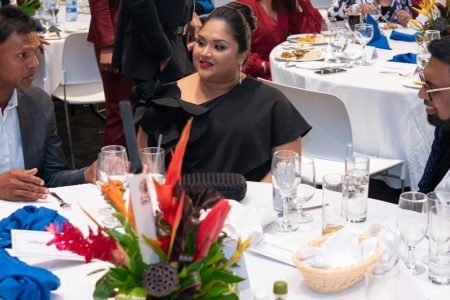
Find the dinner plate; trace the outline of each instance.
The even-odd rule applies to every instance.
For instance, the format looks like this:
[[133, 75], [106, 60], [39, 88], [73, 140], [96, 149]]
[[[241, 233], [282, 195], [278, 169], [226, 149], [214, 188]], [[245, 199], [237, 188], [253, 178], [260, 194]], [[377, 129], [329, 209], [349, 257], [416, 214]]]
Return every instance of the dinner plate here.
[[422, 86], [419, 79], [417, 78], [410, 78], [403, 81], [402, 80], [402, 85], [406, 87], [417, 89], [420, 89]]
[[67, 34], [61, 32], [58, 34], [57, 34], [53, 32], [49, 33], [46, 33], [40, 36], [44, 39], [47, 40], [58, 40], [63, 39], [67, 37]]
[[281, 44], [281, 48], [284, 50], [311, 50], [314, 48], [313, 45], [309, 44], [303, 44], [297, 43], [285, 42]]
[[315, 45], [322, 45], [327, 44], [327, 40], [326, 39], [323, 35], [319, 34], [295, 34], [297, 35], [292, 35], [287, 38], [288, 41], [296, 43], [305, 43]]
[[394, 30], [400, 28], [401, 28], [401, 26], [397, 24], [391, 23], [380, 23], [379, 26], [380, 29], [383, 30]]
[[285, 61], [300, 62], [317, 61], [324, 60], [325, 58], [325, 53], [319, 50], [314, 50], [304, 54], [301, 58], [291, 57], [293, 58], [282, 57], [282, 53], [285, 52], [291, 52], [289, 51], [284, 51], [279, 53], [274, 56], [278, 60]]
[[327, 69], [344, 67], [346, 65], [343, 63], [333, 63], [322, 61], [306, 61], [302, 62], [299, 62], [294, 65], [298, 68], [310, 70], [320, 70]]

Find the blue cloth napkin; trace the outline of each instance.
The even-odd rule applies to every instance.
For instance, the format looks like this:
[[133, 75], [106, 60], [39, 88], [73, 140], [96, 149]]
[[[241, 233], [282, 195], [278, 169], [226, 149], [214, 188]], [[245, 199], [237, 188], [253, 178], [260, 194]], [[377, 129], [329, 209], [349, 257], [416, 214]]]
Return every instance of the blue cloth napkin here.
[[418, 32], [417, 32], [414, 34], [410, 34], [399, 32], [395, 30], [394, 30], [391, 32], [390, 39], [395, 40], [410, 42], [415, 42], [418, 34]]
[[22, 300], [36, 299], [37, 300], [46, 300], [50, 299], [50, 291], [57, 289], [60, 285], [60, 279], [46, 269], [30, 266], [16, 258], [9, 255], [7, 251], [3, 249], [0, 249], [0, 299], [11, 300], [17, 299]]
[[391, 59], [388, 61], [394, 62], [409, 63], [416, 64], [417, 60], [417, 55], [409, 52], [409, 53], [400, 54], [396, 55]]
[[38, 208], [34, 206], [26, 206], [20, 209], [19, 209], [7, 217], [0, 221], [0, 248], [6, 248], [11, 247], [11, 229], [32, 230], [43, 231], [48, 224], [57, 222], [60, 226], [59, 227], [61, 230], [63, 222], [68, 222], [68, 220], [57, 213], [57, 211], [43, 207]]
[[371, 41], [366, 45], [371, 46], [372, 46], [376, 48], [385, 49], [391, 50], [389, 43], [387, 39], [384, 35], [382, 35], [380, 31], [378, 22], [369, 14], [368, 14], [365, 21], [368, 25], [369, 24], [373, 25], [374, 31], [373, 37]]

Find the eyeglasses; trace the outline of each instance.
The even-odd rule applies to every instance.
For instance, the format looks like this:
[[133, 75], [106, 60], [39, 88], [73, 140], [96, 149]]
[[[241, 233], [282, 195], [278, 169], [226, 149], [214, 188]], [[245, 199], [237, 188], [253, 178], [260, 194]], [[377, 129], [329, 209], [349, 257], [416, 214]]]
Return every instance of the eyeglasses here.
[[450, 87], [445, 87], [441, 88], [431, 89], [427, 82], [425, 80], [423, 72], [420, 72], [419, 75], [421, 82], [422, 85], [425, 91], [428, 95], [429, 96], [429, 100], [432, 101], [432, 98], [431, 93], [448, 90], [450, 90]]

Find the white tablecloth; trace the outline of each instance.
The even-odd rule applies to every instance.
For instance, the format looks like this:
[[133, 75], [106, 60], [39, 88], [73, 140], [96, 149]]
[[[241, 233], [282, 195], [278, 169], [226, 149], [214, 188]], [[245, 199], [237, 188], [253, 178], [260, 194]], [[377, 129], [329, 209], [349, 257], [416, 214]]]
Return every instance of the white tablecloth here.
[[44, 45], [44, 59], [40, 58], [40, 66], [33, 84], [34, 85], [42, 89], [51, 95], [56, 89], [62, 81], [62, 59], [64, 43], [67, 36], [73, 32], [87, 32], [91, 18], [91, 14], [81, 13], [78, 14], [77, 22], [65, 22], [65, 6], [61, 5], [60, 11], [58, 15], [58, 27], [62, 30], [61, 35], [63, 38], [55, 40], [47, 40], [50, 45]]
[[[251, 291], [241, 295], [241, 299], [253, 299], [251, 293], [270, 295], [274, 280], [284, 280], [288, 282], [289, 286], [290, 299], [334, 299], [357, 300], [364, 299], [364, 283], [360, 282], [353, 287], [339, 294], [325, 295], [318, 294], [309, 290], [303, 281], [301, 273], [295, 268], [255, 254], [247, 252], [245, 256]], [[102, 274], [87, 275], [92, 271], [107, 267], [108, 264], [101, 262], [92, 262], [88, 264], [81, 262], [58, 261], [54, 260], [33, 258], [20, 258], [30, 264], [49, 269], [61, 279], [61, 285], [59, 289], [52, 293], [52, 299], [68, 299], [79, 300], [91, 299], [95, 284]], [[70, 209], [60, 209], [54, 198], [32, 204], [59, 210], [57, 211], [76, 225], [86, 229], [86, 224], [91, 223], [78, 207], [77, 203], [81, 203], [88, 211], [98, 218], [98, 210], [104, 206], [98, 188], [93, 185], [80, 185], [76, 186], [53, 189], [67, 201], [73, 204]], [[424, 299], [441, 300], [447, 299], [450, 292], [450, 287], [433, 285], [427, 279], [426, 273], [414, 278], [403, 272], [402, 277], [404, 283], [412, 286], [402, 293], [407, 300]], [[314, 217], [314, 222], [302, 225], [298, 232], [283, 234], [277, 233], [277, 236], [291, 242], [301, 245], [321, 235], [321, 210], [311, 211]], [[368, 207], [368, 222], [384, 223], [395, 229], [396, 211], [396, 206], [388, 203], [370, 199]], [[272, 188], [270, 184], [248, 182], [248, 193], [242, 203], [248, 205], [257, 207], [262, 205], [272, 207]], [[24, 205], [24, 203], [0, 201], [0, 218], [5, 217]], [[426, 253], [427, 244], [425, 239], [419, 244], [416, 254], [419, 259]], [[321, 193], [318, 189], [315, 196], [308, 205], [313, 205], [321, 202]], [[265, 230], [270, 234], [275, 233], [269, 229]], [[368, 223], [357, 225], [362, 228]]]
[[[345, 104], [349, 114], [353, 133], [354, 151], [368, 155], [405, 160], [409, 171], [411, 188], [415, 190], [423, 172], [430, 150], [434, 128], [427, 123], [425, 109], [422, 101], [417, 96], [418, 90], [404, 87], [401, 82], [408, 78], [394, 74], [380, 73], [375, 69], [398, 53], [416, 52], [417, 43], [406, 42], [389, 40], [392, 50], [376, 49], [376, 54], [379, 58], [374, 58], [371, 66], [358, 66], [347, 70], [347, 72], [329, 75], [319, 75], [310, 70], [299, 69], [294, 67], [287, 68], [286, 63], [275, 60], [275, 55], [283, 51], [280, 46], [276, 47], [270, 55], [272, 78], [274, 82], [319, 91], [331, 93], [340, 97]], [[386, 32], [387, 37], [391, 34]]]

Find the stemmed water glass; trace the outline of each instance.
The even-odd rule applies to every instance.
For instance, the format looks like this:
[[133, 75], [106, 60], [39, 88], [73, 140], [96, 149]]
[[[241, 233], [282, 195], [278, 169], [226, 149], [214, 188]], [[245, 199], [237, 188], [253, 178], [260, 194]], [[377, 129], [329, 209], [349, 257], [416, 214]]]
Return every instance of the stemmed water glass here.
[[336, 59], [339, 64], [341, 61], [340, 56], [345, 50], [347, 46], [348, 41], [347, 40], [347, 34], [345, 30], [343, 29], [340, 29], [336, 30], [334, 35], [331, 36], [330, 46], [332, 54]]
[[315, 171], [314, 164], [314, 160], [308, 157], [302, 156], [301, 159], [301, 181], [297, 188], [297, 196], [295, 200], [295, 207], [297, 211], [295, 215], [295, 221], [298, 223], [305, 223], [313, 221], [313, 216], [304, 212], [303, 209], [303, 205], [310, 200], [314, 196], [316, 187]]
[[58, 2], [58, 0], [50, 0], [48, 10], [52, 17], [52, 22], [55, 27], [57, 26], [58, 20], [57, 16], [59, 11], [60, 6]]
[[397, 226], [401, 238], [408, 248], [408, 258], [406, 263], [406, 267], [411, 270], [413, 275], [422, 274], [425, 270], [424, 266], [416, 262], [414, 256], [415, 246], [425, 237], [428, 226], [428, 206], [427, 197], [425, 194], [418, 192], [407, 192], [400, 195], [397, 213]]
[[367, 60], [365, 52], [365, 48], [367, 43], [372, 39], [374, 34], [374, 30], [373, 25], [364, 23], [362, 24], [356, 24], [355, 27], [355, 34], [358, 41], [363, 45], [362, 52], [362, 58], [361, 65], [365, 65], [363, 66], [369, 65], [369, 62]]
[[300, 183], [300, 161], [298, 153], [288, 150], [281, 150], [274, 153], [272, 162], [271, 174], [274, 187], [278, 188], [282, 197], [283, 203], [282, 217], [279, 220], [276, 230], [282, 232], [291, 232], [298, 229], [298, 225], [288, 217], [288, 213], [289, 209], [292, 205], [293, 200], [296, 196], [297, 188]]
[[[125, 147], [118, 145], [110, 145], [102, 148], [98, 156], [97, 165], [97, 181], [99, 185], [107, 182], [110, 180], [120, 181], [124, 189], [127, 187], [128, 161]], [[113, 215], [114, 210], [110, 205], [103, 207], [99, 210], [99, 214], [105, 217], [102, 221], [106, 227], [118, 227], [120, 224]]]
[[423, 41], [425, 48], [428, 47], [429, 43], [433, 40], [438, 39], [440, 39], [440, 31], [438, 30], [426, 30], [423, 36]]
[[144, 168], [144, 174], [146, 174], [147, 186], [149, 190], [151, 200], [153, 205], [154, 211], [159, 210], [156, 192], [154, 184], [154, 180], [160, 183], [164, 183], [165, 173], [165, 149], [158, 147], [148, 147], [140, 150], [141, 157]]
[[40, 6], [39, 13], [39, 18], [41, 23], [45, 30], [44, 34], [45, 33], [47, 33], [51, 25], [52, 19], [52, 17], [47, 8], [48, 2], [49, 1], [42, 1], [41, 8]]
[[417, 56], [417, 64], [419, 68], [419, 71], [423, 71], [429, 60], [431, 56], [431, 55], [429, 52], [425, 43], [421, 43], [418, 45]]

